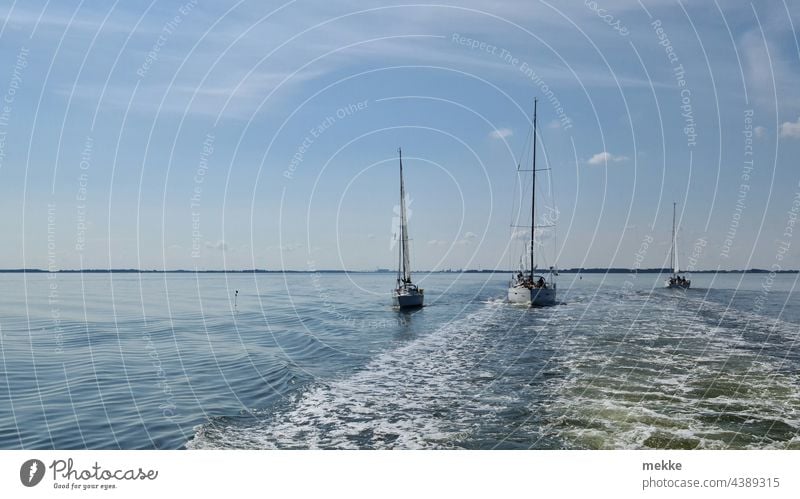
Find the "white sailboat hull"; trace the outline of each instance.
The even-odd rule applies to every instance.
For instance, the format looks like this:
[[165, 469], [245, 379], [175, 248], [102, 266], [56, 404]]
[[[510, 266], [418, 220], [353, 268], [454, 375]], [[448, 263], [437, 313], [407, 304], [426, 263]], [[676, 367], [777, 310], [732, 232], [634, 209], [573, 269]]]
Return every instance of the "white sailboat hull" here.
[[422, 307], [424, 303], [424, 293], [417, 292], [409, 293], [399, 293], [396, 289], [393, 292], [393, 306], [401, 308], [407, 308]]
[[510, 303], [526, 304], [533, 306], [551, 306], [556, 304], [556, 291], [555, 287], [541, 288], [530, 288], [519, 286], [517, 287], [510, 287], [508, 290], [508, 299]]

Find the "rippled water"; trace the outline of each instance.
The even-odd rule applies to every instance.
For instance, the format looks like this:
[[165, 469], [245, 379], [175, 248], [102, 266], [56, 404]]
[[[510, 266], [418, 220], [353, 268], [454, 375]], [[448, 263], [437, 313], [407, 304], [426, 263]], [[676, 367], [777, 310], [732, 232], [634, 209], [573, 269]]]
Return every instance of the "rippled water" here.
[[[423, 279], [428, 307], [410, 314], [391, 310], [389, 292], [394, 276], [387, 274], [231, 274], [0, 274], [0, 448], [719, 448], [800, 448], [800, 311], [796, 275], [694, 275], [690, 291], [664, 290], [655, 274], [560, 276], [560, 306], [530, 310], [503, 302], [507, 275], [469, 274], [432, 274]], [[234, 307], [234, 289], [241, 291]]]

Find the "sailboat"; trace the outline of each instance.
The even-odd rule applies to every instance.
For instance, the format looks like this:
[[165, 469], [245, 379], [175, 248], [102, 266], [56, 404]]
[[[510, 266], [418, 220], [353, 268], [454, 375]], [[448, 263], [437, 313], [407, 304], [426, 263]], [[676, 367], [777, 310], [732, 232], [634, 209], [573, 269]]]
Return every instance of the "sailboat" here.
[[673, 212], [672, 235], [672, 239], [670, 255], [670, 267], [672, 271], [672, 275], [665, 281], [665, 287], [672, 289], [690, 289], [691, 281], [678, 274], [680, 273], [676, 251], [676, 224], [675, 220], [676, 210], [676, 203], [673, 201]]
[[534, 102], [533, 125], [533, 164], [532, 171], [530, 245], [530, 263], [527, 272], [524, 268], [524, 260], [516, 275], [512, 277], [508, 290], [508, 301], [513, 303], [526, 304], [533, 306], [550, 306], [556, 304], [556, 284], [554, 280], [555, 273], [552, 266], [547, 277], [535, 274], [536, 269], [534, 256], [535, 240], [535, 216], [536, 156], [537, 102], [535, 98]]
[[401, 308], [407, 308], [422, 307], [424, 299], [424, 290], [419, 288], [412, 283], [408, 239], [408, 230], [403, 175], [402, 150], [398, 148], [400, 168], [400, 214], [401, 218], [399, 239], [400, 237], [398, 272], [397, 276], [396, 287], [393, 291], [393, 306]]

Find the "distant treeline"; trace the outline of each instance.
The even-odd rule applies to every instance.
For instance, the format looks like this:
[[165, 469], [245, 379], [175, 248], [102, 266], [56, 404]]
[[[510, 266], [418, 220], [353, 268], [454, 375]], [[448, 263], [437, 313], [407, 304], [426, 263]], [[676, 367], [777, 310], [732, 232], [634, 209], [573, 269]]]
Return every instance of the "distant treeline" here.
[[[52, 273], [159, 273], [217, 274], [221, 273], [234, 274], [307, 274], [320, 273], [333, 274], [356, 273], [394, 273], [395, 271], [386, 269], [372, 270], [275, 270], [259, 269], [237, 270], [188, 270], [184, 269], [166, 270], [122, 269], [66, 269], [56, 271]], [[578, 273], [595, 274], [618, 273], [624, 274], [633, 273], [651, 273], [655, 274], [672, 273], [672, 269], [660, 268], [649, 268], [636, 270], [621, 268], [571, 268], [567, 269], [559, 269], [558, 273]], [[765, 269], [750, 269], [748, 270], [695, 270], [686, 273], [770, 273], [770, 272], [791, 274], [800, 272], [799, 270], [783, 270], [773, 271]], [[433, 271], [418, 271], [418, 273], [512, 273], [517, 270], [479, 270], [475, 269], [459, 270], [448, 269]], [[50, 271], [41, 269], [0, 269], [0, 273], [50, 273]]]

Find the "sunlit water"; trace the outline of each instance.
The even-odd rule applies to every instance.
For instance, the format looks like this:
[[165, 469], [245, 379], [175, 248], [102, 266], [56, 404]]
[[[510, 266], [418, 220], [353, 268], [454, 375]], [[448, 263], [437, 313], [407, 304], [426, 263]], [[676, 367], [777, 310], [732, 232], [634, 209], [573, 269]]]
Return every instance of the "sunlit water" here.
[[409, 314], [391, 309], [392, 274], [228, 274], [0, 274], [0, 448], [767, 448], [800, 448], [800, 311], [796, 275], [694, 275], [691, 291], [665, 290], [656, 274], [559, 276], [559, 306], [539, 310], [513, 306], [504, 302], [507, 274], [433, 274], [423, 278], [427, 307]]

